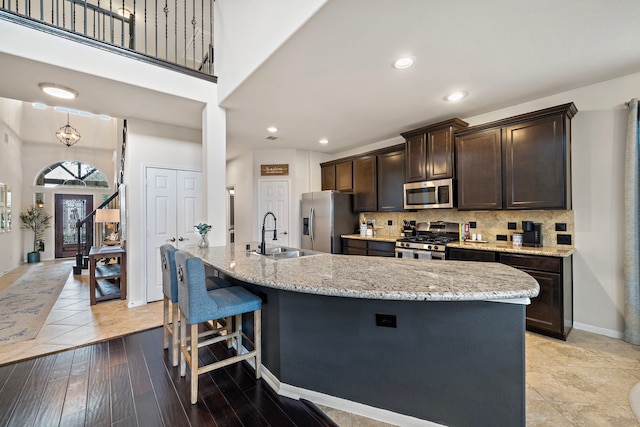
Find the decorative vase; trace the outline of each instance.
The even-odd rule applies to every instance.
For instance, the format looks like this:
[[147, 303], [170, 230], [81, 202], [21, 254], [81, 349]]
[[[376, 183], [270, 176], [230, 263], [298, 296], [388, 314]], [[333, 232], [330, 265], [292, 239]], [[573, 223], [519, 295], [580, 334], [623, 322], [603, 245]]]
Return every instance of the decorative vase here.
[[27, 253], [27, 262], [30, 263], [36, 263], [40, 262], [40, 253], [38, 252], [31, 252]]
[[205, 248], [209, 247], [209, 243], [208, 241], [207, 234], [203, 234], [201, 235], [200, 236], [200, 240], [198, 241], [197, 246], [201, 248]]

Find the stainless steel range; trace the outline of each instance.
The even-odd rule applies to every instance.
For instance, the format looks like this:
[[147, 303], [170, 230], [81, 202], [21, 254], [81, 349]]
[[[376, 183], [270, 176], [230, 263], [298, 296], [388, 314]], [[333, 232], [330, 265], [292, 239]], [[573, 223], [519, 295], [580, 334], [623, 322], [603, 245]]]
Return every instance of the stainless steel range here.
[[446, 243], [459, 240], [459, 224], [450, 222], [438, 221], [436, 222], [423, 222], [416, 225], [414, 235], [401, 238], [396, 241], [395, 253], [397, 258], [414, 259], [432, 259], [445, 260]]

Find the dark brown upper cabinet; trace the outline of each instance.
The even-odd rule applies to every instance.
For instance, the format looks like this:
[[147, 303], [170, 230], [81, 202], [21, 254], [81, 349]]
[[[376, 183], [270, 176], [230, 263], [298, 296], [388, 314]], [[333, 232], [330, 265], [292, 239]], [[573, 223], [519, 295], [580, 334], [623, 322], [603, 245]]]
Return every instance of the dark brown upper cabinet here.
[[375, 212], [377, 209], [377, 180], [376, 155], [367, 155], [353, 159], [353, 185], [354, 189], [353, 208], [354, 212]]
[[405, 181], [405, 146], [401, 146], [390, 152], [381, 153], [377, 155], [377, 211], [383, 212], [400, 211], [404, 211], [403, 185]]
[[459, 119], [455, 118], [400, 134], [406, 139], [406, 182], [414, 182], [439, 179], [451, 178], [455, 177], [454, 131], [466, 128], [469, 124]]
[[456, 133], [456, 146], [458, 209], [465, 210], [503, 209], [571, 209], [570, 119], [578, 112], [575, 105], [570, 103], [465, 129]]
[[335, 164], [336, 170], [336, 189], [345, 192], [349, 192], [353, 190], [353, 164], [351, 160]]
[[502, 173], [501, 150], [501, 129], [490, 129], [458, 136], [456, 142], [458, 209], [463, 210], [493, 210], [502, 208]]
[[426, 180], [426, 133], [406, 137], [406, 182], [417, 182]]
[[569, 139], [565, 137], [569, 123], [564, 114], [559, 114], [554, 116], [544, 117], [505, 127], [503, 145], [505, 208], [510, 209], [563, 209], [572, 207], [570, 203], [571, 198], [569, 181], [570, 165]]
[[336, 166], [334, 163], [329, 165], [321, 166], [321, 186], [322, 190], [336, 190]]

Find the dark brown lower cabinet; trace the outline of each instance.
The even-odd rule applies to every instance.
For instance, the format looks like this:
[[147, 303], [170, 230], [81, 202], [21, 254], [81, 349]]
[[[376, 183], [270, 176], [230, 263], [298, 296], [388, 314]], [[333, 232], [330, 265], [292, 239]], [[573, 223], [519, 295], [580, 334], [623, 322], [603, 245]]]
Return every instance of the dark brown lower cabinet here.
[[343, 254], [348, 255], [380, 256], [387, 257], [395, 257], [395, 242], [364, 240], [344, 238], [343, 241]]
[[553, 257], [525, 255], [459, 248], [447, 248], [447, 259], [453, 260], [499, 262], [526, 272], [536, 279], [540, 287], [539, 295], [531, 300], [531, 304], [526, 307], [526, 330], [561, 339], [565, 341], [573, 325], [573, 301], [572, 256], [564, 257]]
[[539, 296], [531, 299], [531, 303], [526, 309], [526, 324], [528, 330], [564, 340], [566, 340], [569, 333], [573, 326], [573, 301], [572, 256], [564, 257], [551, 257], [523, 255], [500, 253], [498, 257], [498, 261], [519, 269], [529, 274], [538, 281], [540, 288]]
[[459, 248], [447, 248], [447, 259], [454, 260], [474, 261], [489, 262], [496, 262], [496, 253], [493, 251], [485, 251], [469, 249]]

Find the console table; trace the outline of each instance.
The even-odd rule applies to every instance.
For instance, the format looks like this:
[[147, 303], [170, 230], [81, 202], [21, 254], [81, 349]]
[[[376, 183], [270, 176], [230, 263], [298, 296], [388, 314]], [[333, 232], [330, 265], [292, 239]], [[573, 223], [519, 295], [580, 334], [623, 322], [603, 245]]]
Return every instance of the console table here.
[[[100, 301], [109, 300], [119, 298], [123, 300], [126, 299], [126, 250], [119, 246], [101, 246], [99, 247], [92, 247], [89, 253], [90, 295], [90, 304], [93, 305]], [[117, 259], [116, 263], [111, 262], [112, 259]]]

